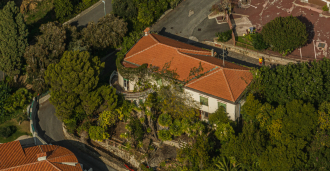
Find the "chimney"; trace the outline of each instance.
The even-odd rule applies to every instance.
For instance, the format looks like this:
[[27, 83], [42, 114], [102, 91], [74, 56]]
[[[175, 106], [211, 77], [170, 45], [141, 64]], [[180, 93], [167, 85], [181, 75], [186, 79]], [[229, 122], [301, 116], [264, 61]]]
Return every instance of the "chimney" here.
[[144, 30], [145, 36], [149, 36], [148, 35], [150, 31], [150, 27], [148, 27]]
[[214, 57], [214, 49], [211, 49], [211, 56]]
[[46, 152], [42, 152], [44, 153], [38, 153], [37, 155], [38, 161], [41, 161], [46, 160], [47, 155]]

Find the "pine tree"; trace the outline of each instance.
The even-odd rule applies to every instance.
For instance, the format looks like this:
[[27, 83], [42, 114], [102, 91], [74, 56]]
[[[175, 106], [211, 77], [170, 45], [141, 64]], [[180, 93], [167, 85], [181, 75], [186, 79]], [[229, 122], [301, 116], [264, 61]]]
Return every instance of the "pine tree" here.
[[14, 1], [9, 1], [5, 7], [0, 11], [0, 69], [8, 74], [8, 75], [13, 76], [19, 74], [22, 66], [22, 58], [26, 48], [28, 45], [27, 38], [28, 34], [28, 30], [24, 21], [23, 14], [20, 13], [19, 8], [15, 5]]

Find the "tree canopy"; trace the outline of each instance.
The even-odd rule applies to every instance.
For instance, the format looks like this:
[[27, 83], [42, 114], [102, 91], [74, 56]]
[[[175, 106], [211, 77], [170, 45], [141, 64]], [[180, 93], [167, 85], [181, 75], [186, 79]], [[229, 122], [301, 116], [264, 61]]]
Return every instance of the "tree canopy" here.
[[12, 76], [19, 74], [22, 67], [22, 59], [25, 49], [28, 45], [27, 38], [28, 34], [28, 30], [24, 21], [23, 13], [21, 14], [18, 7], [16, 6], [14, 1], [9, 1], [5, 7], [0, 10], [0, 69], [9, 75]]
[[285, 54], [289, 52], [291, 52], [295, 49], [306, 44], [308, 38], [308, 34], [306, 30], [306, 25], [303, 23], [297, 18], [292, 16], [287, 16], [289, 17], [278, 17], [268, 23], [264, 26], [263, 25], [262, 34], [264, 39], [266, 43], [270, 45], [273, 49], [283, 54]]

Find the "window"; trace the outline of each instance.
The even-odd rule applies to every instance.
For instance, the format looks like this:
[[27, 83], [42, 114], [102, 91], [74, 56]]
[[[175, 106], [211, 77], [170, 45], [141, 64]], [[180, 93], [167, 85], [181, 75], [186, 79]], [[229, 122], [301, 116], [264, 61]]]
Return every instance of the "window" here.
[[200, 96], [200, 104], [203, 105], [208, 106], [208, 98], [207, 98]]
[[128, 90], [129, 80], [123, 78], [123, 86], [126, 92]]
[[218, 103], [218, 108], [220, 109], [222, 106], [226, 112], [226, 104], [219, 102]]

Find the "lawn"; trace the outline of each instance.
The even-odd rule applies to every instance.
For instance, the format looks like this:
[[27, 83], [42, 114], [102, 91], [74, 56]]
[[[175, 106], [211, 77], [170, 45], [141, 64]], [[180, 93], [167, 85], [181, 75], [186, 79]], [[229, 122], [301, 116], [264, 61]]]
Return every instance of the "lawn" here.
[[1, 136], [0, 137], [0, 143], [4, 143], [13, 141], [17, 139], [19, 137], [23, 135], [30, 135], [30, 122], [28, 121], [24, 121], [19, 125], [17, 121], [14, 119], [11, 120], [6, 122], [2, 124], [0, 124], [0, 127], [5, 127], [12, 126], [12, 125], [17, 127], [17, 131], [10, 136], [11, 137], [5, 138]]
[[239, 42], [250, 45], [252, 45], [252, 43], [246, 40], [247, 39], [243, 37], [245, 36], [238, 36], [237, 38], [236, 36], [236, 41]]

